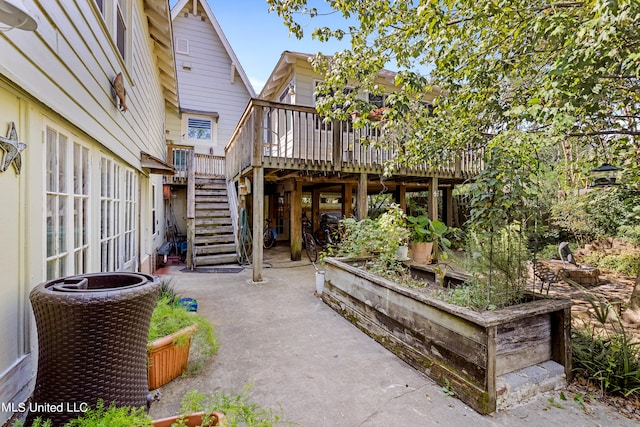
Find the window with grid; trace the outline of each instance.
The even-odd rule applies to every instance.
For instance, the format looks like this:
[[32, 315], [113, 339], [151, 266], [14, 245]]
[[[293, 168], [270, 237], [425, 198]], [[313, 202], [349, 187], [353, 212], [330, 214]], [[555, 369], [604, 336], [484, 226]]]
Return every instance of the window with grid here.
[[118, 0], [116, 4], [116, 31], [115, 35], [117, 47], [123, 59], [126, 59], [126, 48], [127, 26], [126, 14], [127, 0]]
[[100, 221], [101, 225], [100, 241], [101, 247], [101, 272], [116, 271], [122, 262], [120, 254], [121, 233], [120, 228], [120, 210], [121, 206], [120, 191], [120, 166], [116, 164], [110, 159], [102, 158], [100, 171], [101, 181], [101, 192], [100, 196], [101, 208], [101, 217]]
[[123, 205], [124, 203], [123, 234], [124, 247], [123, 260], [124, 264], [118, 268], [126, 267], [126, 264], [134, 263], [137, 256], [137, 205], [138, 183], [138, 178], [136, 174], [133, 170], [126, 170], [124, 173], [124, 196]]
[[76, 142], [71, 141], [65, 133], [47, 125], [46, 132], [46, 239], [46, 268], [47, 280], [69, 275], [86, 273], [88, 266], [89, 241], [88, 237], [89, 213], [89, 149]]

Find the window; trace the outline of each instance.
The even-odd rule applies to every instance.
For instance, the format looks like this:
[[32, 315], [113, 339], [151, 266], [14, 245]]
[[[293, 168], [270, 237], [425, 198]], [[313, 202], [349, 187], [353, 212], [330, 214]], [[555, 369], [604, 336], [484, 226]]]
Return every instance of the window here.
[[95, 0], [95, 2], [100, 12], [104, 15], [104, 0]]
[[74, 274], [82, 274], [88, 270], [88, 249], [89, 195], [89, 150], [78, 143], [72, 141], [62, 132], [48, 126], [46, 130], [46, 225], [47, 229], [46, 244], [46, 262], [47, 280]]
[[193, 139], [201, 141], [211, 141], [212, 137], [212, 119], [192, 118], [188, 118], [187, 131], [188, 139]]
[[369, 103], [374, 105], [379, 108], [385, 107], [387, 95], [377, 95], [369, 93], [368, 97], [368, 101]]
[[116, 32], [115, 36], [116, 42], [117, 47], [123, 59], [127, 58], [125, 55], [126, 53], [125, 49], [126, 43], [127, 26], [126, 19], [126, 0], [118, 0], [116, 4]]
[[175, 45], [175, 52], [176, 54], [180, 54], [189, 55], [189, 46], [190, 48], [189, 40], [184, 38], [176, 38]]
[[135, 171], [123, 168], [110, 158], [101, 158], [100, 165], [100, 207], [101, 211], [100, 226], [101, 259], [100, 268], [102, 272], [130, 270], [136, 268], [137, 250], [137, 208], [138, 178]]

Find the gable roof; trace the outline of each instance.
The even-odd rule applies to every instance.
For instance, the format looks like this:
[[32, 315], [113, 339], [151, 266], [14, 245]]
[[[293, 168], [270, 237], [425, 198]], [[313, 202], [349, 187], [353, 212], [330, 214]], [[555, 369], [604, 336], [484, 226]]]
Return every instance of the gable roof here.
[[172, 21], [170, 13], [169, 5], [167, 0], [144, 0], [144, 12], [147, 18], [149, 30], [149, 35], [154, 45], [153, 54], [154, 52], [160, 76], [160, 81], [163, 91], [165, 101], [175, 108], [179, 107], [177, 83], [177, 77], [173, 45]]
[[252, 98], [256, 96], [255, 91], [238, 59], [235, 54], [219, 23], [215, 17], [207, 1], [197, 0], [179, 0], [171, 9], [171, 18], [172, 23], [178, 15], [189, 2], [193, 3], [194, 7], [197, 7], [197, 2], [201, 5], [219, 38], [222, 42], [223, 46], [227, 53], [232, 63], [242, 80], [247, 90]]

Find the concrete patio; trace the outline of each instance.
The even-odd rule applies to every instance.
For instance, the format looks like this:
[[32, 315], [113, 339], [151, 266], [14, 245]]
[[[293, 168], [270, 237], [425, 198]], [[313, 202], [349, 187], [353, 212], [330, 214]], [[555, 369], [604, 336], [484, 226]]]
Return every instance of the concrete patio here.
[[[161, 388], [161, 398], [151, 406], [151, 415], [155, 418], [173, 415], [179, 411], [181, 397], [190, 390], [209, 392], [220, 389], [235, 394], [249, 384], [251, 400], [277, 413], [281, 410], [286, 420], [309, 427], [324, 426], [514, 426], [636, 426], [636, 422], [623, 417], [602, 405], [590, 404], [583, 409], [567, 395], [568, 400], [560, 401], [560, 392], [546, 394], [513, 408], [487, 416], [480, 415], [455, 398], [446, 395], [438, 385], [397, 358], [336, 313], [315, 296], [314, 267], [305, 259], [293, 262], [289, 260], [288, 247], [277, 247], [265, 252], [264, 284], [253, 284], [250, 267], [236, 273], [183, 272], [183, 265], [168, 266], [159, 273], [175, 276], [175, 287], [181, 295], [198, 299], [200, 313], [208, 317], [214, 325], [222, 348], [197, 376], [179, 378]], [[561, 404], [562, 408], [550, 403], [549, 399]]]

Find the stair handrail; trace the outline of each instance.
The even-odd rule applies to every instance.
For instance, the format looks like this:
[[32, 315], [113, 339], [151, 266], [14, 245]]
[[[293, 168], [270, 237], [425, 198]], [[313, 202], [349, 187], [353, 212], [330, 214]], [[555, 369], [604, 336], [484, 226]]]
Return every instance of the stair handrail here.
[[234, 182], [230, 180], [226, 180], [227, 190], [227, 194], [229, 202], [229, 208], [232, 221], [233, 231], [234, 237], [234, 241], [236, 248], [236, 253], [239, 257], [240, 253], [239, 240], [238, 236], [239, 234], [239, 217], [238, 198]]

